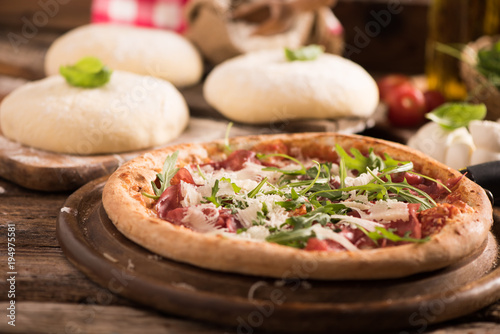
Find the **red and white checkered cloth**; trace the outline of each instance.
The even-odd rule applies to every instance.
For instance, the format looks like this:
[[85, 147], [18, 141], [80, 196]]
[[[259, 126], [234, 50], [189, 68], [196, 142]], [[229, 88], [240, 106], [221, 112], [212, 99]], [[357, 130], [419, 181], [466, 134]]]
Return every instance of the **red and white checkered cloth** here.
[[188, 0], [93, 0], [91, 12], [91, 21], [95, 23], [110, 22], [167, 29], [182, 33], [186, 27], [183, 10]]

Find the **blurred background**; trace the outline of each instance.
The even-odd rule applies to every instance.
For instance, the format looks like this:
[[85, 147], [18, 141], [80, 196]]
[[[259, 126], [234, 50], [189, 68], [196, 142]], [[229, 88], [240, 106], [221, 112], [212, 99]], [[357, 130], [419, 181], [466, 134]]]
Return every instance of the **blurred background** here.
[[[419, 74], [425, 71], [425, 48], [428, 26], [428, 9], [433, 0], [338, 0], [333, 7], [333, 12], [343, 26], [345, 45], [344, 56], [358, 63], [372, 73], [400, 72], [408, 74]], [[56, 37], [75, 27], [91, 22], [92, 16], [92, 0], [38, 0], [22, 1], [0, 0], [0, 73], [5, 81], [11, 78], [32, 80], [44, 77], [43, 68], [43, 56], [46, 49]], [[383, 15], [391, 10], [395, 15]], [[124, 7], [128, 2], [122, 0]]]

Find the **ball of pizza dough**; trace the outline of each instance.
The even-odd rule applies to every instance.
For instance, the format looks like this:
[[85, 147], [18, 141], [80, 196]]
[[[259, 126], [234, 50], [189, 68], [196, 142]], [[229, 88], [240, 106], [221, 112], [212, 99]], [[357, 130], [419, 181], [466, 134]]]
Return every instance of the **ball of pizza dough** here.
[[97, 88], [80, 88], [69, 85], [62, 76], [56, 75], [21, 86], [6, 97], [0, 105], [0, 127], [5, 137], [29, 146], [54, 152], [86, 155], [102, 153], [113, 153], [138, 150], [163, 144], [179, 136], [187, 125], [189, 118], [188, 108], [183, 97], [171, 83], [157, 78], [119, 71], [114, 71], [109, 82], [104, 86]]
[[206, 80], [204, 86], [204, 96], [209, 104], [229, 119], [240, 122], [254, 124], [270, 122], [278, 122], [291, 119], [312, 119], [347, 117], [368, 117], [374, 112], [378, 102], [378, 89], [375, 81], [362, 67], [351, 61], [333, 54], [323, 54], [314, 60], [304, 61], [287, 61], [283, 49], [252, 52], [230, 59], [215, 67]]
[[158, 77], [169, 81], [177, 87], [189, 86], [200, 82], [203, 70], [202, 58], [197, 50], [187, 39], [180, 35], [170, 31], [113, 24], [89, 24], [72, 30], [58, 38], [48, 49], [45, 59], [45, 71], [47, 75], [57, 74], [61, 65], [74, 64], [83, 57], [92, 56], [99, 58], [103, 63], [112, 69], [127, 71], [139, 74]]

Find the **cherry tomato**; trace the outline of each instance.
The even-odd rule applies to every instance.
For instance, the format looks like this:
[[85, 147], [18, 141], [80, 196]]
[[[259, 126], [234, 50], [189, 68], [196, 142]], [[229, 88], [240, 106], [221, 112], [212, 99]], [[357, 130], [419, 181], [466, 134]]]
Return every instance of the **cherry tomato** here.
[[439, 106], [446, 102], [446, 100], [442, 93], [436, 90], [428, 90], [423, 93], [424, 95], [426, 107], [426, 112], [430, 112]]
[[401, 85], [412, 85], [409, 77], [405, 75], [401, 74], [391, 74], [381, 78], [376, 81], [379, 91], [379, 96], [381, 101], [386, 102], [387, 95], [397, 87]]
[[388, 118], [391, 124], [395, 126], [408, 127], [415, 127], [421, 125], [425, 120], [426, 107], [424, 94], [419, 89], [414, 86], [405, 84], [394, 88], [386, 97], [386, 101], [388, 108]]

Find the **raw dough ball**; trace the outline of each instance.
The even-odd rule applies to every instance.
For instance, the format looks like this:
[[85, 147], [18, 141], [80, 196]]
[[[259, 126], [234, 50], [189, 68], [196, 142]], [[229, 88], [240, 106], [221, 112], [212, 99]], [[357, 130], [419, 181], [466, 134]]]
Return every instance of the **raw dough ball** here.
[[85, 56], [94, 56], [98, 58], [113, 70], [122, 70], [144, 75], [150, 75], [164, 79], [179, 87], [193, 85], [200, 81], [203, 69], [202, 59], [199, 53], [187, 39], [180, 35], [170, 31], [113, 24], [89, 24], [72, 30], [57, 39], [51, 46], [47, 52], [45, 60], [45, 70], [47, 75], [58, 74], [60, 65], [72, 65]]
[[208, 103], [229, 119], [245, 123], [277, 122], [289, 119], [311, 119], [347, 117], [368, 117], [373, 113], [378, 103], [378, 90], [375, 81], [363, 68], [349, 60], [332, 54], [323, 54], [313, 61], [287, 61], [283, 49], [276, 49], [247, 53], [224, 62], [214, 68], [207, 78], [204, 87], [204, 96]]
[[114, 71], [109, 82], [102, 87], [90, 89], [70, 86], [62, 76], [56, 75], [21, 86], [6, 97], [0, 105], [0, 125], [4, 136], [29, 146], [55, 152], [87, 155], [101, 153], [113, 153], [137, 150], [163, 144], [179, 136], [186, 126], [189, 118], [189, 113], [185, 100], [175, 87], [165, 80], [126, 72]]

